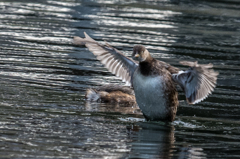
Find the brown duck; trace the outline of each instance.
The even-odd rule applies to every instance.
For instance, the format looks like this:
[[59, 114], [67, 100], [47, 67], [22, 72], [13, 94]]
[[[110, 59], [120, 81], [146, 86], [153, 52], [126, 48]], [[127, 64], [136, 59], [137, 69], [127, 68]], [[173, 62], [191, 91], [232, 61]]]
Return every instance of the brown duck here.
[[178, 94], [176, 88], [176, 84], [180, 85], [185, 93], [186, 99], [189, 104], [195, 104], [201, 101], [211, 94], [216, 85], [218, 73], [211, 69], [213, 64], [201, 65], [196, 62], [190, 62], [182, 61], [181, 64], [190, 66], [189, 70], [183, 71], [164, 62], [153, 58], [145, 47], [141, 45], [138, 45], [133, 48], [133, 56], [139, 60], [137, 61], [127, 57], [118, 50], [106, 43], [105, 45], [99, 43], [94, 40], [85, 33], [85, 38], [74, 37], [74, 44], [79, 45], [85, 45], [101, 62], [111, 72], [133, 87], [137, 103], [143, 114], [147, 120], [173, 121], [176, 115], [178, 104]]
[[108, 103], [122, 104], [127, 105], [131, 105], [131, 106], [136, 104], [135, 93], [134, 95], [134, 90], [127, 86], [114, 85], [110, 84], [111, 85], [106, 85], [98, 87], [93, 89], [91, 88], [86, 90], [85, 98], [89, 101], [94, 101]]

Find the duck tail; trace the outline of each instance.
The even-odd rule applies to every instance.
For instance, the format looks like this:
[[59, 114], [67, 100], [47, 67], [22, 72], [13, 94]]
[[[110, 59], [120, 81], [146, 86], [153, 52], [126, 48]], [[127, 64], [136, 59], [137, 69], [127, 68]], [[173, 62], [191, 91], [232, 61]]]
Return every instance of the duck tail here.
[[100, 96], [97, 91], [94, 90], [90, 88], [91, 89], [87, 89], [86, 92], [85, 96], [86, 100], [93, 101], [97, 101], [100, 97]]

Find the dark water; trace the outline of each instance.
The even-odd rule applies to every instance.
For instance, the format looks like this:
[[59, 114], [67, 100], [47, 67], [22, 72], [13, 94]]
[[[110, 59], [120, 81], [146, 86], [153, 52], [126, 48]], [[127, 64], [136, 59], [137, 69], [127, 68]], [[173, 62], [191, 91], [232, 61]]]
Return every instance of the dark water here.
[[[142, 1], [138, 0], [132, 1], [124, 0], [120, 1], [112, 0], [57, 0], [53, 1], [49, 0], [18, 0], [12, 1], [0, 0], [0, 119], [0, 158], [182, 158], [240, 158], [240, 49], [240, 2], [232, 0], [211, 1], [165, 0], [166, 1], [148, 0]], [[185, 102], [183, 92], [179, 95], [180, 103], [176, 120], [170, 124], [158, 122], [146, 122], [138, 109], [116, 105], [88, 103], [83, 99], [86, 88], [111, 83], [123, 83], [104, 68], [86, 48], [73, 46], [71, 42], [73, 36], [83, 36], [84, 31], [99, 41], [105, 40], [118, 49], [130, 56], [133, 45], [142, 44], [146, 46], [156, 59], [160, 59], [180, 68], [186, 68], [179, 64], [179, 60], [199, 61], [199, 63], [214, 63], [214, 69], [220, 73], [217, 87], [212, 95], [203, 102], [195, 105], [189, 105]]]

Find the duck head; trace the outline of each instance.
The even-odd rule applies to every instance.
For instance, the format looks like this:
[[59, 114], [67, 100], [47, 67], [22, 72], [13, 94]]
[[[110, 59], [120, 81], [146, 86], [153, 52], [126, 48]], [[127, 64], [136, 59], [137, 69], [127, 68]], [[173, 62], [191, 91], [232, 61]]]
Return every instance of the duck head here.
[[144, 46], [140, 45], [136, 45], [135, 47], [134, 45], [132, 56], [133, 57], [139, 61], [140, 62], [142, 62], [152, 59], [151, 55], [150, 54], [146, 48]]

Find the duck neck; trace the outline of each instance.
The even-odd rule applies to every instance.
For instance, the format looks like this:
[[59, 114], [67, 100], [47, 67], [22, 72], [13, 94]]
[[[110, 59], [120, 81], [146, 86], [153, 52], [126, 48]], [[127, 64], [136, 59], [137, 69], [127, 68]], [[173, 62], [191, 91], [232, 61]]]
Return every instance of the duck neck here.
[[145, 60], [139, 63], [139, 68], [142, 75], [147, 76], [151, 74], [153, 68], [153, 64], [155, 60], [154, 58], [153, 58], [149, 55]]

